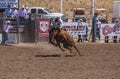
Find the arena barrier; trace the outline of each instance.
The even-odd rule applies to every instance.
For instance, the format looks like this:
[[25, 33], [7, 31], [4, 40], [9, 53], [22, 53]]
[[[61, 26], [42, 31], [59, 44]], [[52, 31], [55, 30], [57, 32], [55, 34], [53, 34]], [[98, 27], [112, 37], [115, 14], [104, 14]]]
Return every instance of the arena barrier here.
[[[112, 42], [116, 42], [114, 43], [119, 42], [120, 42], [120, 24], [100, 24], [99, 27], [96, 28], [96, 41], [102, 41], [106, 43]], [[92, 39], [92, 27], [89, 27], [87, 23], [82, 23], [82, 25], [81, 25], [77, 22], [67, 22], [63, 24], [63, 29], [66, 29], [71, 36], [76, 40], [78, 39], [78, 35], [81, 35], [82, 37], [83, 42], [86, 41], [91, 41]], [[84, 39], [88, 38], [87, 39], [87, 40]]]
[[77, 40], [78, 38], [78, 36], [80, 36], [80, 40], [83, 41], [87, 41], [88, 39], [88, 24], [84, 22], [83, 23], [77, 22], [64, 22], [62, 28], [63, 29], [65, 29], [73, 38]]
[[[89, 40], [89, 43], [92, 39], [92, 35], [91, 30], [92, 32], [92, 27], [89, 26], [88, 23], [83, 22], [82, 25], [78, 22], [63, 22], [62, 29], [66, 29], [66, 30], [73, 38], [74, 39], [77, 41], [78, 39], [78, 35], [81, 35], [82, 42], [88, 42]], [[99, 27], [96, 28], [96, 41], [105, 42], [103, 43], [114, 42], [119, 42], [120, 38], [119, 40], [120, 36], [120, 24], [116, 25], [117, 24], [100, 24]], [[38, 16], [35, 23], [37, 24], [35, 25], [37, 25], [35, 34], [36, 34], [35, 36], [36, 42], [40, 42], [45, 41], [45, 42], [49, 41], [49, 32], [51, 25], [50, 26], [51, 22], [50, 19], [40, 19]]]
[[[16, 43], [16, 44], [20, 42], [48, 42], [49, 40], [49, 31], [51, 28], [51, 22], [53, 22], [49, 19], [45, 19], [40, 17], [42, 16], [34, 15], [30, 15], [30, 17], [27, 21], [26, 25], [19, 25], [19, 23], [17, 19], [10, 18], [4, 19], [1, 18], [1, 24], [3, 24], [5, 20], [9, 19], [10, 21], [11, 19], [12, 24], [14, 27], [14, 28], [10, 30], [9, 39], [11, 39], [7, 42], [12, 43]], [[120, 24], [101, 24], [98, 28], [97, 26], [96, 33], [96, 41], [101, 41], [106, 43], [113, 42], [120, 42]], [[91, 41], [92, 37], [91, 39], [92, 34], [91, 31], [92, 27], [89, 26], [88, 23], [83, 22], [81, 25], [79, 22], [64, 22], [62, 28], [62, 29], [66, 29], [66, 30], [73, 38], [74, 39], [77, 41], [78, 39], [78, 35], [81, 35], [82, 42], [86, 42]], [[2, 39], [2, 35], [0, 33], [0, 39]], [[1, 31], [0, 32], [2, 32], [2, 28], [0, 28]]]
[[103, 37], [104, 37], [104, 39], [105, 43], [112, 42], [116, 43], [119, 42], [120, 42], [120, 24], [101, 24], [100, 31], [100, 36]]

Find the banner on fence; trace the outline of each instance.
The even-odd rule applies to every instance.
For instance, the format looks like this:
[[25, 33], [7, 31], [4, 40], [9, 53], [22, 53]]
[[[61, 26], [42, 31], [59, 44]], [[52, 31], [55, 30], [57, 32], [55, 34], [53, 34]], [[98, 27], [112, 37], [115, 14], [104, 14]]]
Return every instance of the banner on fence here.
[[0, 0], [0, 8], [7, 8], [7, 5], [11, 5], [11, 7], [15, 6], [18, 7], [19, 1], [20, 0]]
[[50, 20], [38, 20], [38, 38], [45, 38], [49, 37], [49, 33], [50, 25]]
[[76, 35], [74, 34], [81, 35], [85, 35], [86, 33], [86, 28], [88, 25], [88, 24], [83, 22], [81, 25], [79, 22], [64, 22], [62, 28], [67, 30], [67, 32], [71, 35]]
[[100, 35], [103, 36], [120, 36], [120, 24], [101, 24]]

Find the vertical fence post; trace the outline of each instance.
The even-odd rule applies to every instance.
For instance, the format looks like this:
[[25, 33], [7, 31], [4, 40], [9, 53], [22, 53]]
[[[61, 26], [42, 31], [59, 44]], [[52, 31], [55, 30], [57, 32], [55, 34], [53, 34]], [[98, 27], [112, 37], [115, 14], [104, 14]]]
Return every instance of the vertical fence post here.
[[94, 0], [91, 0], [91, 4], [92, 12], [92, 31], [91, 29], [92, 33], [92, 42], [96, 42], [96, 17], [94, 17]]
[[94, 0], [91, 0], [91, 11], [92, 9], [91, 13], [92, 11], [92, 16], [91, 17], [95, 16], [94, 15]]
[[37, 44], [38, 40], [38, 19], [36, 14], [35, 16], [35, 41]]
[[20, 39], [19, 36], [20, 38], [19, 33], [19, 29], [20, 23], [19, 22], [19, 18], [18, 16], [17, 23], [17, 44], [19, 44]]
[[62, 8], [62, 0], [60, 0], [60, 12], [63, 13]]

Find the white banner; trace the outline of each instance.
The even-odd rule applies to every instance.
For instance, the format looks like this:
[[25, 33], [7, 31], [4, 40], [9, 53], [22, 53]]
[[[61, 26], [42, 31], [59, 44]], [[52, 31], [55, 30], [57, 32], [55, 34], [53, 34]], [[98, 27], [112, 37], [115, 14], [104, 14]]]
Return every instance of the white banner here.
[[67, 30], [67, 32], [71, 35], [76, 35], [74, 34], [81, 35], [86, 35], [86, 28], [88, 24], [83, 22], [83, 23], [80, 24], [79, 22], [64, 22], [62, 28]]
[[10, 5], [12, 7], [15, 5], [17, 8], [19, 3], [18, 2], [20, 1], [16, 0], [0, 0], [0, 8], [7, 8], [7, 5]]
[[101, 24], [100, 33], [101, 36], [120, 36], [120, 24]]

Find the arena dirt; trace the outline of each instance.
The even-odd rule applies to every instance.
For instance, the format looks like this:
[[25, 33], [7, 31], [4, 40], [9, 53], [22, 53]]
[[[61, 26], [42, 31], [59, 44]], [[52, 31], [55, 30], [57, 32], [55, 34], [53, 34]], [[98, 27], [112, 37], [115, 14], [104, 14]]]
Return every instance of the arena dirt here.
[[70, 55], [68, 50], [65, 52], [60, 51], [60, 49], [59, 48], [47, 43], [43, 42], [41, 43], [34, 44], [36, 43], [28, 44], [30, 43], [16, 45], [6, 46], [1, 46], [0, 49], [0, 79], [120, 79], [120, 44], [118, 43], [110, 43], [106, 44], [102, 43], [81, 43], [77, 44], [77, 46], [79, 50], [84, 56], [79, 56], [73, 48], [73, 52], [77, 54], [76, 56]]

